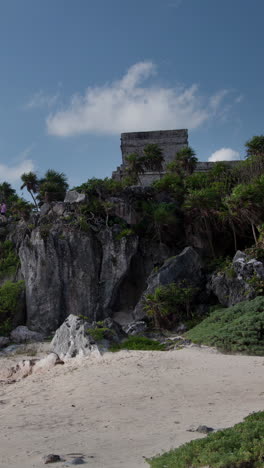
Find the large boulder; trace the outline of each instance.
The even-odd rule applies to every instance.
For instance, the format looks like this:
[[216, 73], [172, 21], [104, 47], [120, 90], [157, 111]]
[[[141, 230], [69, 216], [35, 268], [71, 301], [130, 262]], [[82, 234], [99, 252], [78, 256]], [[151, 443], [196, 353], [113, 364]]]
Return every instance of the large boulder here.
[[202, 261], [198, 253], [191, 247], [186, 247], [180, 254], [165, 261], [161, 268], [151, 274], [147, 282], [147, 287], [134, 311], [134, 316], [136, 320], [140, 319], [145, 317], [144, 306], [144, 299], [147, 294], [152, 294], [159, 285], [167, 285], [171, 283], [179, 283], [185, 280], [188, 285], [195, 287], [201, 287], [204, 281], [204, 277]]
[[107, 351], [110, 346], [114, 344], [118, 344], [127, 336], [120, 325], [110, 318], [104, 320], [96, 323], [96, 322], [91, 323], [83, 318], [71, 314], [56, 332], [54, 337], [50, 345], [51, 352], [56, 353], [62, 360], [78, 356], [88, 356], [92, 354], [99, 355], [102, 351]]
[[38, 342], [40, 342], [44, 340], [44, 335], [40, 333], [30, 330], [25, 326], [18, 326], [11, 332], [10, 337], [11, 341], [17, 343]]
[[3, 348], [9, 345], [10, 341], [11, 340], [7, 337], [0, 336], [0, 348]]
[[135, 336], [144, 334], [144, 333], [147, 329], [147, 323], [144, 321], [133, 321], [124, 326], [123, 328], [126, 333], [131, 336]]
[[221, 304], [227, 307], [232, 306], [242, 301], [254, 299], [257, 295], [257, 291], [254, 287], [254, 282], [260, 280], [264, 280], [264, 267], [263, 263], [251, 257], [240, 251], [238, 251], [234, 257], [230, 267], [213, 275], [212, 276], [210, 281], [208, 287], [216, 296]]
[[52, 341], [50, 345], [50, 352], [57, 354], [59, 358], [63, 360], [79, 356], [81, 357], [90, 355], [93, 353], [100, 353], [94, 339], [87, 332], [87, 322], [79, 317], [75, 315], [71, 314], [64, 322], [59, 328], [56, 332]]
[[85, 202], [86, 198], [86, 196], [84, 193], [80, 193], [75, 190], [72, 190], [67, 192], [64, 200], [65, 203], [78, 203]]

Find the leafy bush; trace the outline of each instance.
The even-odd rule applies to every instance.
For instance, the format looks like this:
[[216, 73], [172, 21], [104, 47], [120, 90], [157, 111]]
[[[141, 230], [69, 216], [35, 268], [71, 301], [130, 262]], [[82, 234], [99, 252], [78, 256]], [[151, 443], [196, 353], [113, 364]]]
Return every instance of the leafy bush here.
[[113, 345], [110, 349], [110, 351], [115, 352], [121, 350], [121, 349], [134, 350], [162, 351], [165, 350], [165, 345], [158, 342], [154, 340], [149, 339], [145, 337], [140, 337], [132, 336], [121, 342], [123, 343]]
[[146, 295], [144, 309], [147, 313], [147, 315], [153, 319], [155, 327], [159, 328], [163, 326], [167, 327], [173, 325], [177, 322], [191, 318], [191, 312], [190, 307], [194, 297], [197, 292], [197, 289], [190, 286], [184, 281], [178, 284], [172, 283], [165, 286], [162, 285], [155, 289], [154, 293]]
[[8, 277], [15, 274], [20, 262], [18, 257], [15, 251], [14, 246], [12, 242], [8, 240], [5, 241], [1, 243], [0, 244], [0, 279], [5, 278], [3, 277]]
[[225, 309], [215, 311], [207, 318], [198, 325], [186, 333], [187, 338], [191, 339], [195, 343], [203, 344], [216, 347], [222, 350], [230, 352], [239, 352], [254, 355], [264, 355], [264, 297], [258, 297], [253, 300], [242, 302], [232, 307]]
[[210, 434], [206, 438], [195, 440], [183, 445], [176, 449], [147, 461], [152, 468], [185, 468], [210, 466], [210, 468], [261, 468], [264, 464], [264, 412], [259, 412], [249, 416], [242, 422], [230, 428]]
[[19, 297], [24, 288], [24, 282], [20, 281], [15, 283], [8, 281], [3, 284], [0, 288], [0, 334], [7, 334], [10, 332], [12, 325], [12, 318], [16, 310], [18, 302]]
[[109, 336], [109, 334], [112, 335], [114, 334], [112, 330], [108, 328], [99, 326], [95, 328], [90, 328], [86, 330], [89, 335], [96, 341], [100, 341]]
[[182, 177], [181, 178], [178, 174], [168, 173], [163, 176], [160, 180], [157, 180], [152, 183], [152, 186], [159, 192], [160, 192], [164, 191], [169, 193], [175, 198], [176, 198], [180, 205], [181, 203], [182, 205], [184, 193], [184, 189]]

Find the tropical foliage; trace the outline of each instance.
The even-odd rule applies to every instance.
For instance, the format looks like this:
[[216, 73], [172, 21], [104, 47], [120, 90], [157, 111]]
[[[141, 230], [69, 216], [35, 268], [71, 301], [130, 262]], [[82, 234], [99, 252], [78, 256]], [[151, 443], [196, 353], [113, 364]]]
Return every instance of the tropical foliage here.
[[208, 435], [206, 438], [195, 440], [181, 446], [177, 449], [156, 457], [150, 460], [147, 460], [152, 468], [187, 468], [194, 467], [198, 468], [207, 466], [213, 468], [259, 468], [263, 467], [264, 448], [264, 412], [258, 412], [247, 417], [243, 422], [236, 425], [234, 427], [225, 429]]
[[191, 304], [197, 292], [197, 288], [191, 287], [184, 281], [177, 284], [173, 283], [166, 285], [161, 285], [155, 289], [154, 294], [147, 294], [144, 299], [145, 303], [144, 309], [149, 317], [153, 320], [154, 325], [157, 329], [162, 327], [169, 328], [181, 321], [187, 320], [192, 317], [191, 310]]
[[230, 352], [237, 352], [255, 355], [264, 355], [264, 297], [258, 297], [253, 300], [240, 303], [232, 307], [215, 311], [207, 318], [195, 327], [187, 332], [187, 337], [193, 341], [193, 342], [217, 347], [222, 350]]

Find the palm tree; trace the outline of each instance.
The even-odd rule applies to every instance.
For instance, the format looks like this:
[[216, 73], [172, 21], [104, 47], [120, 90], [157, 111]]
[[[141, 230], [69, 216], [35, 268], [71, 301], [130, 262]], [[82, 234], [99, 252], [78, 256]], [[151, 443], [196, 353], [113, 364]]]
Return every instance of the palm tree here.
[[141, 183], [139, 175], [144, 173], [144, 157], [137, 156], [139, 155], [135, 153], [133, 153], [125, 157], [128, 164], [128, 174], [135, 178], [137, 182]]
[[246, 157], [255, 156], [259, 156], [257, 155], [264, 156], [264, 135], [259, 135], [261, 136], [255, 136], [253, 137], [245, 143], [245, 145], [247, 149], [247, 153]]
[[187, 225], [193, 226], [194, 231], [201, 234], [205, 232], [207, 237], [211, 252], [213, 257], [215, 257], [215, 251], [213, 241], [213, 233], [217, 220], [217, 215], [221, 205], [221, 194], [218, 186], [211, 186], [198, 190], [194, 190], [189, 192], [184, 203], [186, 222], [187, 220]]
[[230, 210], [237, 218], [240, 225], [243, 226], [248, 223], [251, 227], [254, 240], [257, 245], [257, 237], [256, 226], [262, 221], [264, 214], [264, 205], [263, 201], [264, 185], [264, 178], [263, 176], [253, 183], [249, 184], [240, 184], [236, 186], [227, 200], [227, 204]]
[[52, 201], [63, 201], [67, 190], [69, 186], [68, 184], [66, 175], [64, 173], [60, 173], [50, 168], [45, 174], [43, 179], [39, 180], [39, 197], [41, 200]]
[[175, 160], [175, 167], [176, 169], [177, 165], [188, 175], [192, 174], [194, 172], [196, 165], [198, 161], [197, 157], [195, 156], [195, 152], [191, 147], [187, 146], [182, 148], [176, 153]]
[[161, 150], [157, 144], [148, 144], [144, 149], [144, 155], [143, 159], [145, 168], [150, 171], [156, 172], [160, 175], [163, 169], [163, 166], [164, 158]]
[[32, 198], [37, 209], [38, 209], [38, 206], [35, 198], [33, 194], [35, 194], [38, 192], [39, 184], [39, 182], [36, 173], [32, 172], [28, 172], [30, 173], [23, 173], [21, 177], [21, 179], [23, 183], [21, 187], [21, 191], [22, 190], [26, 187]]

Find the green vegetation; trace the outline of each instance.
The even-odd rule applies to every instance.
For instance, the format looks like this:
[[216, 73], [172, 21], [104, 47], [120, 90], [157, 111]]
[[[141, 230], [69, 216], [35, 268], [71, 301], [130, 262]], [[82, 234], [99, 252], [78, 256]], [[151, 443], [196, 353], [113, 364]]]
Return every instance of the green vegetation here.
[[132, 350], [136, 350], [157, 351], [163, 351], [166, 349], [164, 344], [160, 344], [159, 342], [144, 337], [132, 336], [121, 342], [123, 343], [113, 345], [110, 349], [110, 351], [115, 352], [123, 349]]
[[11, 281], [6, 281], [4, 285], [0, 287], [0, 335], [7, 335], [11, 331], [12, 327], [12, 319], [14, 315], [17, 308], [19, 297], [24, 288], [24, 282], [20, 281], [16, 283], [12, 283]]
[[258, 297], [253, 300], [242, 302], [232, 307], [225, 309], [217, 310], [195, 327], [186, 333], [186, 337], [193, 341], [194, 343], [203, 344], [216, 347], [226, 352], [237, 352], [252, 355], [264, 355], [264, 297]]
[[183, 281], [178, 284], [172, 283], [165, 286], [160, 286], [156, 288], [153, 294], [146, 295], [144, 309], [149, 317], [151, 317], [156, 328], [162, 328], [160, 327], [170, 328], [178, 322], [191, 319], [192, 318], [191, 311], [191, 304], [197, 292], [197, 288], [190, 287], [186, 282]]
[[126, 228], [122, 230], [116, 237], [117, 240], [121, 240], [122, 238], [126, 238], [131, 236], [135, 234], [133, 230], [129, 228]]
[[89, 335], [96, 341], [100, 341], [104, 339], [107, 339], [109, 335], [113, 335], [114, 334], [112, 330], [108, 328], [99, 326], [95, 328], [89, 328], [86, 330]]
[[174, 161], [173, 161], [167, 165], [167, 170], [170, 172], [177, 173], [183, 175], [189, 175], [193, 173], [195, 169], [198, 159], [196, 158], [194, 150], [190, 147], [189, 146], [185, 146], [176, 153]]
[[249, 416], [241, 423], [227, 429], [210, 434], [205, 438], [192, 441], [179, 447], [179, 448], [149, 460], [147, 460], [152, 468], [180, 468], [201, 467], [210, 466], [210, 468], [259, 468], [263, 467], [264, 459], [264, 412], [259, 412]]
[[39, 228], [39, 232], [42, 239], [45, 240], [47, 239], [50, 233], [50, 231], [52, 228], [52, 224], [42, 224]]
[[12, 242], [8, 240], [5, 241], [0, 243], [0, 279], [7, 278], [11, 276], [16, 275], [15, 274], [20, 263], [19, 258], [16, 253]]
[[65, 174], [54, 171], [56, 170], [49, 169], [45, 174], [43, 178], [38, 181], [39, 187], [39, 193], [38, 197], [40, 201], [44, 201], [48, 202], [55, 201], [63, 201], [67, 190], [69, 186], [67, 182], [67, 178]]
[[21, 187], [21, 189], [22, 191], [24, 187], [26, 187], [28, 192], [29, 192], [33, 200], [35, 206], [38, 210], [36, 199], [34, 196], [38, 191], [39, 186], [39, 182], [36, 173], [30, 172], [28, 173], [23, 173], [21, 177], [21, 179], [23, 183]]

